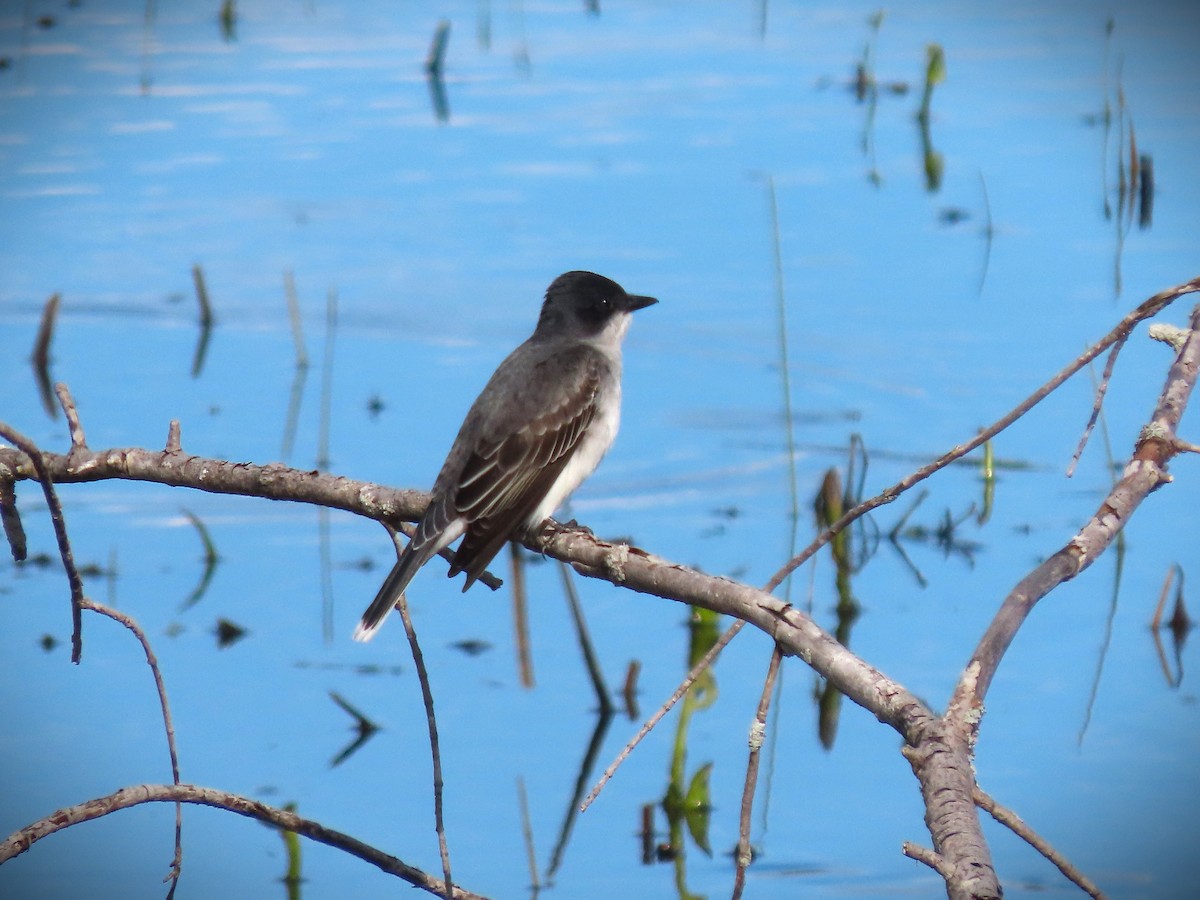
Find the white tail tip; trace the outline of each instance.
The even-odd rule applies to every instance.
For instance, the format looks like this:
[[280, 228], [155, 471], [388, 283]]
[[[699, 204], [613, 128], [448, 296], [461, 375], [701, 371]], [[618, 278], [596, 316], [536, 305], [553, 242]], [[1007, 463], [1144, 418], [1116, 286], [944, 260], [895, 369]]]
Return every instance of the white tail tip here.
[[378, 630], [383, 621], [377, 623], [373, 626], [368, 626], [364, 621], [360, 620], [353, 633], [352, 638], [355, 641], [364, 643], [370, 641]]

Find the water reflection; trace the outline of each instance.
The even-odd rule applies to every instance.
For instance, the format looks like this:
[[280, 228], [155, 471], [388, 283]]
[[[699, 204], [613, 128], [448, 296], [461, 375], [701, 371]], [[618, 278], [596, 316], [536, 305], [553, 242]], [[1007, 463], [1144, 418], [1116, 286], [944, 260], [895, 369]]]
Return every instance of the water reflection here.
[[[1194, 265], [1193, 76], [1167, 35], [1194, 34], [1194, 13], [1118, 7], [1119, 29], [1088, 12], [1020, 3], [960, 17], [932, 4], [881, 15], [873, 8], [763, 3], [740, 7], [510, 6], [494, 17], [490, 2], [447, 8], [445, 21], [418, 7], [287, 3], [260, 15], [229, 2], [186, 11], [153, 3], [22, 11], [5, 20], [0, 57], [0, 187], [8, 213], [0, 243], [4, 418], [60, 444], [53, 380], [76, 386], [101, 446], [153, 445], [167, 420], [183, 420], [195, 452], [265, 463], [273, 457], [397, 484], [421, 484], [453, 428], [441, 413], [475, 390], [544, 274], [583, 264], [625, 270], [680, 301], [627, 371], [628, 417], [604, 474], [580, 500], [580, 520], [716, 572], [761, 581], [808, 527], [796, 498], [817, 492], [842, 504], [966, 436], [1112, 318], [1111, 295], [1157, 290]], [[378, 529], [332, 515], [189, 496], [186, 529], [174, 494], [104, 484], [69, 488], [67, 517], [93, 581], [173, 639], [162, 649], [186, 724], [184, 759], [211, 761], [203, 773], [226, 784], [274, 784], [319, 820], [351, 822], [401, 852], [427, 847], [427, 822], [397, 821], [396, 808], [429, 788], [408, 738], [420, 713], [397, 645], [350, 657], [343, 622], [392, 550]], [[518, 627], [500, 602], [449, 596], [432, 577], [418, 591], [450, 743], [451, 821], [501, 897], [527, 888], [509, 784], [528, 781], [529, 830], [552, 846], [543, 876], [571, 895], [727, 893], [745, 748], [729, 753], [714, 736], [744, 732], [763, 661], [751, 641], [736, 645], [701, 699], [667, 727], [668, 745], [644, 745], [585, 818], [573, 811], [614, 735], [569, 647], [570, 613], [538, 599], [558, 595], [558, 573], [532, 566]], [[1191, 718], [1182, 578], [1191, 549], [1178, 485], [1155, 496], [1161, 531], [1143, 532], [1110, 580], [1096, 573], [1042, 611], [997, 690], [979, 766], [1016, 807], [1028, 807], [1085, 865], [1135, 880], [1171, 870], [1197, 829], [1182, 783]], [[1061, 409], [1000, 439], [994, 453], [1024, 466], [950, 471], [919, 508], [880, 519], [896, 553], [871, 554], [881, 537], [867, 522], [791, 588], [846, 641], [935, 701], [960, 666], [972, 619], [1108, 484], [1106, 464], [1082, 465], [1079, 486], [1063, 487], [1062, 421], [1082, 417]], [[152, 777], [161, 767], [132, 702], [145, 664], [95, 648], [107, 669], [64, 674], [61, 576], [43, 524], [30, 528], [30, 565], [0, 570], [3, 655], [23, 686], [5, 698], [11, 744], [4, 820], [12, 829], [107, 784]], [[755, 842], [767, 856], [748, 871], [752, 897], [808, 887], [814, 895], [933, 889], [894, 850], [921, 830], [904, 775], [861, 789], [860, 772], [894, 772], [894, 746], [879, 750], [857, 711], [821, 685], [778, 728], [785, 758]], [[627, 671], [624, 708], [657, 705], [708, 626], [677, 635], [678, 611], [581, 584], [597, 671]], [[113, 830], [39, 848], [0, 872], [0, 893], [38, 894], [58, 876], [93, 884], [97, 857], [122, 861], [113, 888], [133, 895], [158, 878], [136, 867], [160, 838], [114, 820]], [[300, 893], [298, 843], [250, 835], [229, 845], [221, 822], [189, 858], [185, 884], [198, 894], [281, 890], [262, 853], [286, 855], [288, 896]], [[313, 853], [303, 874], [308, 899], [383, 890], [372, 872], [345, 872]], [[1145, 622], [1167, 568], [1181, 566], [1152, 639], [1124, 640]], [[212, 288], [220, 326], [196, 328], [196, 265]], [[323, 341], [319, 402], [307, 401], [306, 333]], [[1167, 788], [1121, 735], [1154, 734]], [[1042, 866], [1008, 847], [996, 855], [1013, 884]], [[853, 431], [872, 447], [870, 474], [844, 462]], [[337, 697], [390, 726], [370, 739]], [[1142, 400], [1113, 400], [1118, 443]], [[212, 646], [218, 620], [246, 636], [219, 656]], [[200, 521], [223, 558], [194, 562]], [[420, 389], [421, 370], [445, 376], [439, 396]], [[949, 76], [939, 84], [928, 47], [937, 42]], [[963, 509], [990, 535], [980, 554]], [[54, 340], [34, 339], [44, 306]], [[1116, 849], [1112, 822], [1132, 823]], [[1102, 796], [1118, 780], [1131, 800]], [[85, 771], [70, 748], [92, 747]]]

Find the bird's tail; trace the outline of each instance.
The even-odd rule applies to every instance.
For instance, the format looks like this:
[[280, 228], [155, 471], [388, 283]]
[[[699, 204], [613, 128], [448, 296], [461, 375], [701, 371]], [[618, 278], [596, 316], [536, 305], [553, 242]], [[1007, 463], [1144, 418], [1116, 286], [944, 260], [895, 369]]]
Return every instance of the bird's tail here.
[[437, 549], [433, 542], [429, 542], [415, 552], [411, 543], [405, 548], [380, 588], [375, 598], [363, 614], [353, 634], [353, 640], [365, 643], [371, 639], [394, 607], [418, 569], [424, 564]]

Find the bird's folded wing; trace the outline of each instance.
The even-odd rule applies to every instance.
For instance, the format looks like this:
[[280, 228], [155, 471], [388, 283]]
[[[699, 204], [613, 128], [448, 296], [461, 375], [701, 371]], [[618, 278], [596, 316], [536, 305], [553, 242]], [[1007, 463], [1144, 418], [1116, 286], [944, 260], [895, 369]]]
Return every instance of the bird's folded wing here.
[[498, 439], [480, 441], [462, 470], [453, 504], [458, 513], [470, 523], [452, 562], [450, 575], [466, 570], [468, 576], [464, 590], [475, 581], [506, 542], [521, 528], [560, 476], [596, 413], [596, 396], [600, 383], [599, 372], [588, 367], [565, 391], [559, 384], [560, 402], [553, 408]]

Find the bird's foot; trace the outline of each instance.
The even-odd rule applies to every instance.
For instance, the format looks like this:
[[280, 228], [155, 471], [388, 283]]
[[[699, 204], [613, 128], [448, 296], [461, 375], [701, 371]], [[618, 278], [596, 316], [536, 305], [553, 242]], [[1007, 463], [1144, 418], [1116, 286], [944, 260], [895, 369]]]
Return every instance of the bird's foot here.
[[562, 531], [569, 531], [586, 534], [595, 537], [594, 532], [588, 527], [579, 523], [573, 518], [565, 523], [560, 523], [559, 526]]
[[535, 529], [531, 537], [541, 545], [544, 546], [558, 536], [569, 533], [582, 534], [594, 537], [593, 531], [586, 526], [580, 524], [574, 519], [564, 523], [559, 522], [551, 518], [548, 518]]

